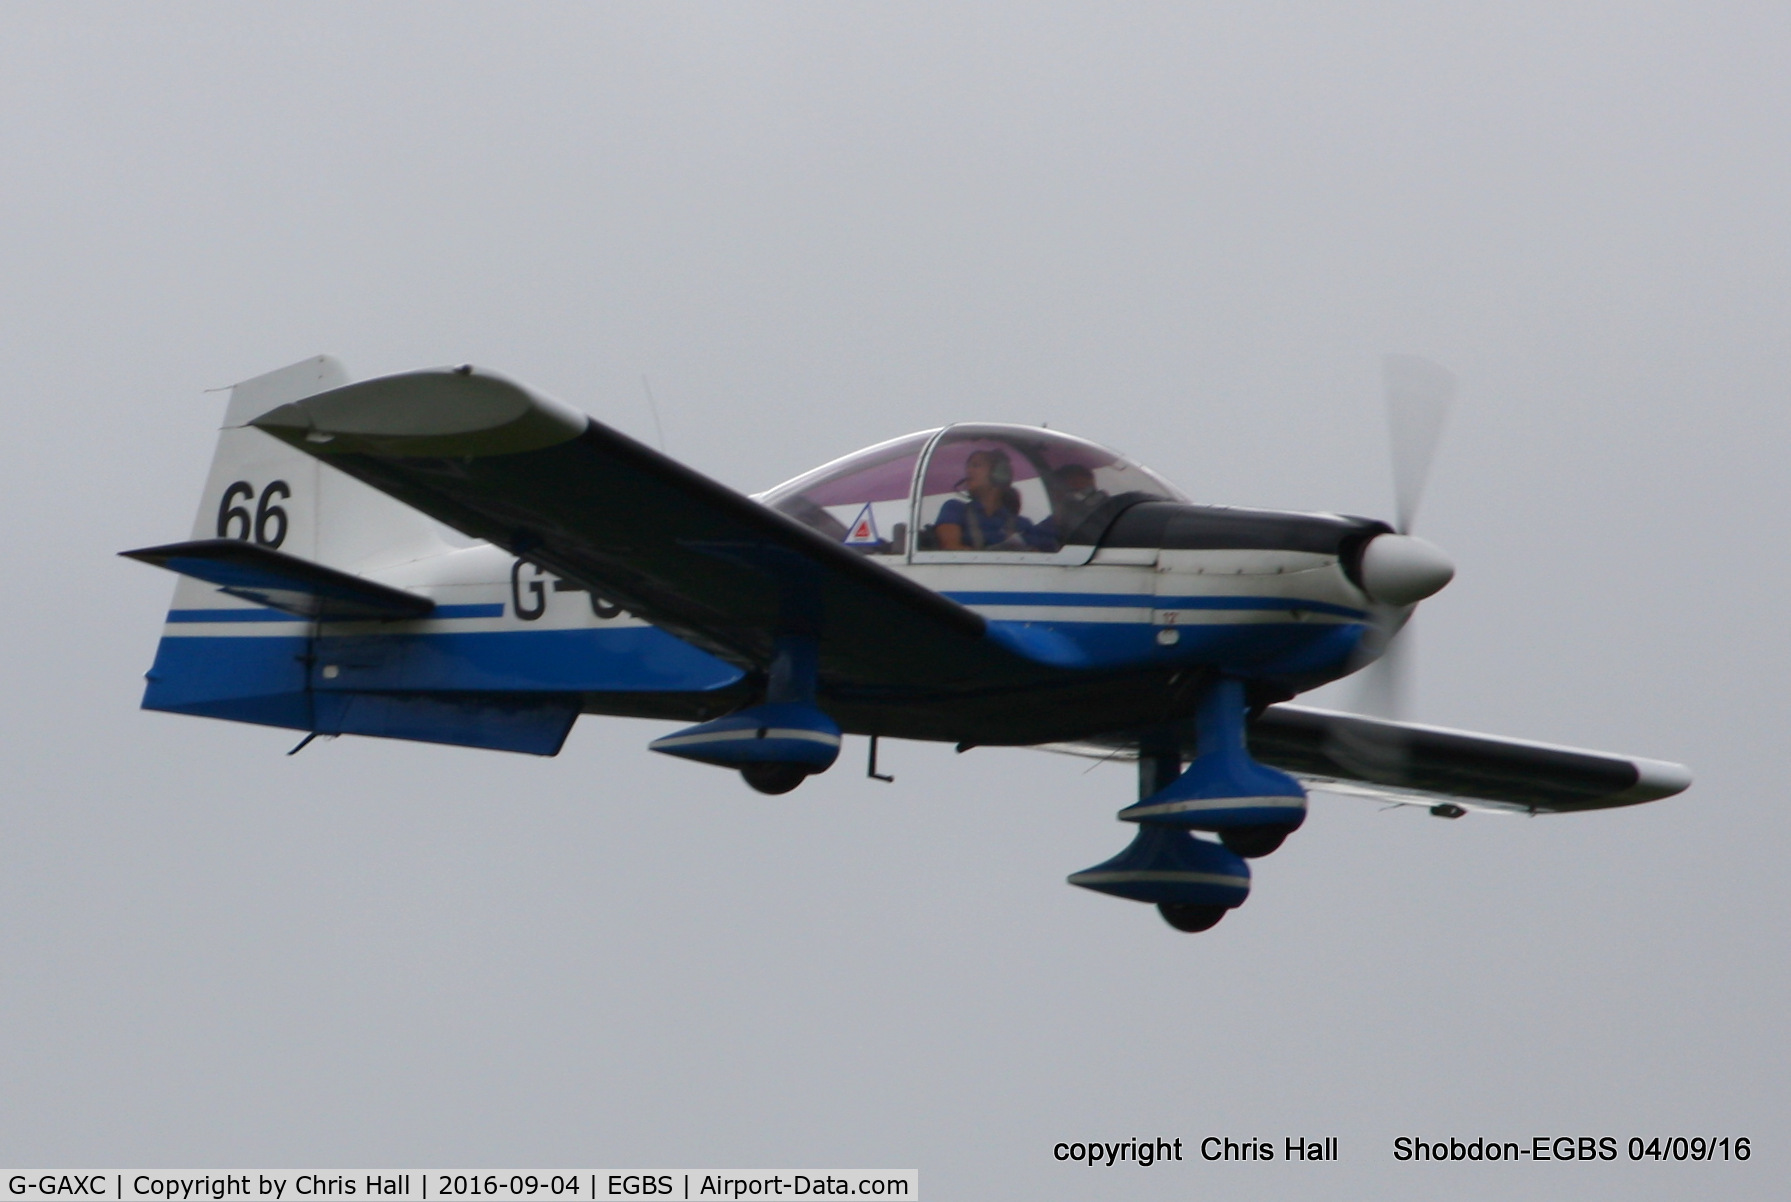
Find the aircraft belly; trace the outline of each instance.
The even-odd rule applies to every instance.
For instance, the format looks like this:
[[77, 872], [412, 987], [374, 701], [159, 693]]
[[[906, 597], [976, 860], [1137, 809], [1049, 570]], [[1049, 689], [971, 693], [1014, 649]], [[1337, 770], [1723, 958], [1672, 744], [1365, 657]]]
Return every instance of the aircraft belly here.
[[[604, 712], [639, 712], [641, 716], [676, 716], [716, 704], [707, 697], [742, 680], [742, 671], [655, 627], [625, 618], [610, 624], [525, 629], [496, 602], [440, 604], [429, 619], [415, 622], [315, 624], [261, 607], [229, 604], [219, 597], [204, 606], [171, 610], [142, 702], [144, 708], [303, 729], [336, 730], [549, 753], [564, 735], [563, 714], [585, 708], [587, 695], [605, 695]], [[536, 713], [529, 698], [552, 699], [553, 714]], [[632, 696], [644, 702], [630, 711], [621, 699]]]
[[322, 691], [530, 691], [585, 692], [701, 691], [725, 687], [742, 678], [742, 671], [656, 628], [645, 624], [611, 629], [476, 631], [405, 635], [331, 636], [327, 631], [317, 639], [312, 687]]
[[298, 633], [241, 635], [236, 632], [170, 635], [161, 639], [153, 666], [147, 674], [142, 708], [302, 729], [310, 728], [310, 699], [305, 687], [305, 659], [308, 641], [301, 622]]

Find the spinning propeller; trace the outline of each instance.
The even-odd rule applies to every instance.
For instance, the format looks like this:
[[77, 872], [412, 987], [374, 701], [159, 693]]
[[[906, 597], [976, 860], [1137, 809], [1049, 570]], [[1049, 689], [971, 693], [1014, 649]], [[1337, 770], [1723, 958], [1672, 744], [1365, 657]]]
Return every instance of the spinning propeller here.
[[1412, 355], [1386, 355], [1383, 360], [1392, 462], [1397, 527], [1399, 533], [1409, 535], [1456, 388], [1454, 376], [1437, 364]]
[[[1371, 599], [1370, 625], [1357, 654], [1361, 669], [1357, 709], [1368, 715], [1393, 720], [1403, 717], [1410, 646], [1397, 638], [1417, 602], [1436, 593], [1453, 578], [1454, 565], [1440, 549], [1411, 532], [1457, 384], [1452, 374], [1430, 361], [1410, 355], [1386, 355], [1383, 361], [1395, 502], [1396, 532], [1374, 537], [1362, 551], [1357, 572], [1359, 583]], [[1397, 771], [1404, 754], [1396, 739], [1353, 739], [1330, 750], [1362, 767]]]
[[1453, 577], [1454, 566], [1438, 547], [1411, 534], [1416, 515], [1456, 387], [1453, 375], [1435, 363], [1413, 355], [1386, 355], [1383, 362], [1395, 502], [1396, 534], [1373, 539], [1363, 551], [1359, 572], [1365, 590], [1376, 603], [1371, 613], [1372, 626], [1362, 646], [1362, 658], [1371, 661], [1363, 672], [1359, 708], [1374, 716], [1392, 719], [1402, 718], [1409, 664], [1396, 637], [1411, 614], [1410, 606], [1442, 589]]

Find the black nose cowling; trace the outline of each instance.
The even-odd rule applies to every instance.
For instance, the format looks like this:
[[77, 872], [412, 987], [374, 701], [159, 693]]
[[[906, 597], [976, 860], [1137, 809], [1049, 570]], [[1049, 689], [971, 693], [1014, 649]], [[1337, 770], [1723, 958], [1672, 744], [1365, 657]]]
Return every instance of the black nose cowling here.
[[1167, 549], [1287, 550], [1339, 556], [1352, 580], [1360, 585], [1356, 572], [1364, 548], [1377, 537], [1392, 534], [1392, 527], [1382, 521], [1348, 516], [1198, 505], [1169, 502], [1141, 502], [1123, 510], [1099, 539], [1102, 547], [1153, 547]]
[[1433, 595], [1453, 579], [1454, 565], [1442, 551], [1427, 541], [1397, 532], [1384, 521], [1348, 516], [1194, 505], [1168, 502], [1142, 502], [1125, 509], [1110, 524], [1099, 541], [1102, 547], [1147, 547], [1182, 550], [1280, 550], [1336, 555], [1350, 581], [1377, 603], [1403, 607]]

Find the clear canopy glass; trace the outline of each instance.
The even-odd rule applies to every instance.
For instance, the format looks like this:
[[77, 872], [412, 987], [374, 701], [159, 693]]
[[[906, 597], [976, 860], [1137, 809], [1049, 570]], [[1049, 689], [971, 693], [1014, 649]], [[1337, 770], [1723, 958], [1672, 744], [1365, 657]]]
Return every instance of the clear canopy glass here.
[[828, 536], [870, 554], [905, 554], [914, 476], [922, 452], [938, 431], [929, 429], [875, 445], [831, 462], [776, 487], [759, 497], [762, 503]]
[[906, 435], [836, 460], [762, 494], [762, 503], [867, 554], [906, 555], [910, 529], [918, 529], [914, 551], [1014, 551], [1052, 554], [1069, 545], [1093, 546], [1119, 511], [1140, 500], [1186, 500], [1178, 490], [1148, 469], [1100, 445], [1047, 429], [1010, 425], [966, 424]]
[[1140, 500], [1186, 500], [1173, 486], [1148, 469], [1100, 445], [1047, 429], [1020, 426], [964, 424], [948, 427], [935, 442], [927, 458], [918, 498], [916, 550], [1025, 551], [1052, 553], [1067, 545], [1093, 545], [1119, 511]]

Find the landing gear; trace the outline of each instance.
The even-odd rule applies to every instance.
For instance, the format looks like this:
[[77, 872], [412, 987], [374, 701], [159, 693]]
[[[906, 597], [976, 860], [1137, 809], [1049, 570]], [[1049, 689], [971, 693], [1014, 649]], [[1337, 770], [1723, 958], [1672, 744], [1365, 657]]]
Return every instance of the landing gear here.
[[798, 787], [811, 774], [805, 766], [789, 763], [771, 762], [765, 763], [748, 764], [740, 770], [742, 777], [749, 786], [763, 794], [778, 795], [787, 793]]
[[827, 770], [838, 757], [842, 735], [838, 724], [814, 703], [819, 659], [814, 637], [787, 635], [778, 637], [768, 677], [764, 702], [656, 739], [649, 746], [654, 751], [740, 771], [745, 782], [760, 793], [775, 795], [791, 792], [809, 776]]
[[1221, 843], [1228, 849], [1245, 858], [1258, 858], [1266, 856], [1277, 850], [1296, 827], [1285, 824], [1266, 824], [1225, 829], [1218, 832]]
[[1197, 837], [1182, 828], [1159, 823], [1140, 823], [1134, 841], [1117, 857], [1068, 877], [1071, 884], [1131, 900], [1157, 905], [1167, 922], [1178, 929], [1191, 932], [1208, 929], [1228, 910], [1244, 903], [1250, 889], [1250, 869], [1244, 860], [1215, 842]]
[[[1306, 818], [1307, 802], [1303, 787], [1290, 775], [1257, 762], [1249, 752], [1246, 734], [1247, 698], [1241, 681], [1222, 677], [1210, 683], [1195, 713], [1197, 754], [1183, 771], [1175, 743], [1156, 749], [1148, 774], [1141, 754], [1141, 794], [1147, 784], [1155, 789], [1118, 814], [1123, 821], [1163, 823], [1221, 834], [1232, 831], [1252, 832], [1246, 843], [1263, 850], [1244, 851], [1227, 840], [1225, 845], [1245, 855], [1266, 854]], [[1254, 831], [1279, 830], [1280, 835], [1254, 835]]]
[[1164, 920], [1176, 930], [1188, 933], [1197, 933], [1213, 928], [1225, 915], [1230, 907], [1218, 905], [1162, 902], [1157, 907]]
[[1210, 929], [1248, 897], [1251, 870], [1245, 860], [1272, 854], [1306, 818], [1306, 793], [1296, 778], [1253, 759], [1247, 741], [1247, 696], [1242, 680], [1219, 677], [1210, 681], [1194, 715], [1196, 757], [1184, 767], [1182, 758], [1184, 731], [1174, 727], [1148, 733], [1139, 747], [1139, 800], [1117, 815], [1139, 826], [1133, 843], [1113, 859], [1069, 876], [1068, 883], [1155, 906], [1170, 927], [1189, 933]]

